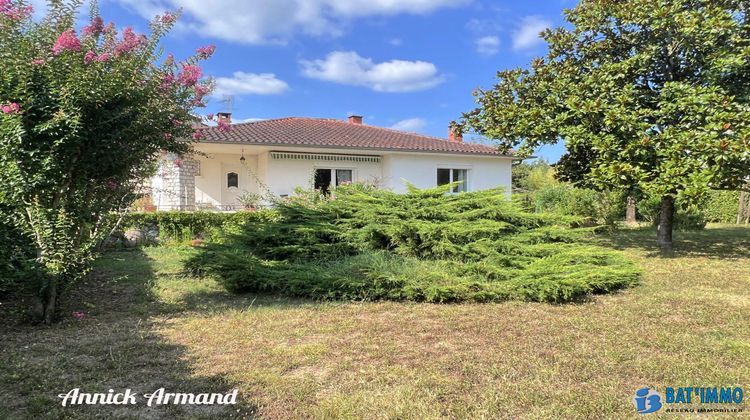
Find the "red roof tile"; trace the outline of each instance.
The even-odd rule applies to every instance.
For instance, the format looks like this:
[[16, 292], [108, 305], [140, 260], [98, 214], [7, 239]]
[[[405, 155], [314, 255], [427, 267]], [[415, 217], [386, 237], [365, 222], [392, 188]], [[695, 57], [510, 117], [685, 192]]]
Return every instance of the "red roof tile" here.
[[296, 117], [284, 118], [234, 124], [228, 132], [223, 132], [214, 127], [202, 129], [204, 136], [201, 142], [214, 143], [227, 143], [288, 146], [356, 149], [360, 150], [421, 152], [505, 156], [493, 147], [474, 143], [460, 142], [452, 142], [446, 139], [366, 125], [360, 125], [332, 119], [323, 119]]

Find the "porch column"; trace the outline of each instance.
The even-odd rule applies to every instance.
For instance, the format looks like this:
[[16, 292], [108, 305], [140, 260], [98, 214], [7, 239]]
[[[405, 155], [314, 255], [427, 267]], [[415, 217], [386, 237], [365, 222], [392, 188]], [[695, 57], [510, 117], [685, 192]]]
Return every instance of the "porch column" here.
[[197, 174], [198, 162], [190, 157], [180, 156], [170, 153], [168, 153], [162, 156], [156, 176], [152, 183], [153, 197], [154, 204], [158, 210], [178, 210], [191, 211], [195, 210], [195, 175]]

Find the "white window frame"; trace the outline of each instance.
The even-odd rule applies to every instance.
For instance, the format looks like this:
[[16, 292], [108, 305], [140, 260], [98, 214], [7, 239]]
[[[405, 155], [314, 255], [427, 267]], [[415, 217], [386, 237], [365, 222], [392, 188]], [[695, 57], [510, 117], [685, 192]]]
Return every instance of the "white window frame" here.
[[313, 183], [312, 187], [314, 188], [314, 175], [316, 171], [321, 170], [328, 170], [333, 171], [331, 173], [331, 182], [330, 189], [334, 191], [337, 187], [336, 182], [335, 170], [352, 170], [352, 183], [355, 183], [357, 179], [357, 167], [334, 167], [323, 165], [318, 166], [314, 166], [313, 177]]
[[[473, 190], [472, 185], [472, 167], [470, 166], [447, 164], [445, 165], [438, 165], [435, 169], [435, 177], [437, 178], [437, 171], [441, 169], [445, 170], [449, 170], [449, 183], [452, 183], [456, 181], [454, 178], [454, 171], [459, 170], [466, 170], [466, 178], [462, 185], [465, 191], [453, 191], [453, 189], [447, 193], [452, 194], [457, 194], [463, 192], [469, 192]], [[436, 186], [437, 184], [437, 179], [436, 180]]]

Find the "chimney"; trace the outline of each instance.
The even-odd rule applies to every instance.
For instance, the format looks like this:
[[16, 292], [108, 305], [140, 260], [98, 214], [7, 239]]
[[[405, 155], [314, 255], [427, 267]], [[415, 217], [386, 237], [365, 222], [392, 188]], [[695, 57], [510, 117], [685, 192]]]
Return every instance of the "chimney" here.
[[232, 123], [231, 116], [232, 114], [228, 112], [221, 112], [217, 113], [217, 122], [223, 122], [227, 124], [231, 124]]
[[363, 117], [358, 115], [352, 115], [348, 117], [348, 122], [351, 124], [362, 125], [363, 121]]
[[449, 125], [448, 137], [449, 141], [459, 143], [463, 142], [463, 136], [461, 130], [457, 127], [453, 125]]

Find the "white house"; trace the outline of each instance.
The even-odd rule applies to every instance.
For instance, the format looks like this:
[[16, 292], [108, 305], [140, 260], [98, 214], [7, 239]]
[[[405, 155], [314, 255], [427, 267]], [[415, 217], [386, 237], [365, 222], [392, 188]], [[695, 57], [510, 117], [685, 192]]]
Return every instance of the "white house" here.
[[[158, 210], [194, 210], [198, 209], [229, 210], [239, 208], [238, 196], [247, 191], [264, 195], [287, 196], [293, 194], [296, 187], [312, 187], [327, 190], [348, 182], [369, 182], [397, 192], [405, 192], [406, 181], [420, 188], [429, 188], [455, 181], [461, 181], [455, 192], [504, 187], [510, 193], [512, 163], [517, 157], [500, 153], [493, 147], [463, 141], [461, 136], [450, 133], [447, 139], [365, 125], [360, 116], [350, 116], [347, 121], [294, 117], [235, 124], [228, 130], [211, 127], [200, 128], [202, 139], [194, 144], [196, 154], [189, 157], [164, 156], [157, 174], [152, 180], [152, 201]], [[231, 124], [231, 114], [221, 113], [217, 118]]]

